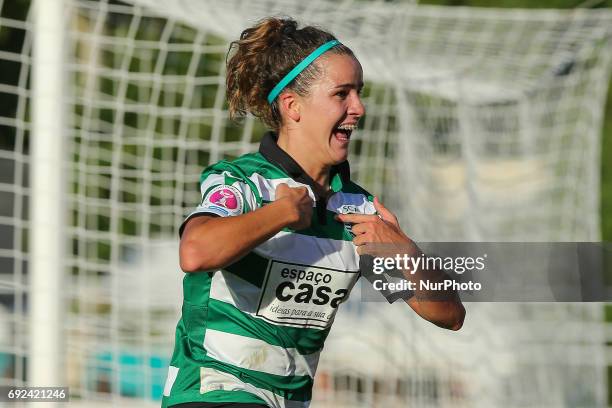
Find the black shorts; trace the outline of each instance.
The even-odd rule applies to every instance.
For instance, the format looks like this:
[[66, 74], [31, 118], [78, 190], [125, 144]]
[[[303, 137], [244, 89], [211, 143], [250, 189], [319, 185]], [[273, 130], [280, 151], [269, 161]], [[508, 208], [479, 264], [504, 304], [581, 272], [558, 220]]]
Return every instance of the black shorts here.
[[267, 406], [262, 404], [248, 403], [235, 403], [231, 402], [225, 403], [196, 402], [195, 402], [191, 402], [187, 403], [183, 403], [170, 406], [167, 408], [270, 408]]

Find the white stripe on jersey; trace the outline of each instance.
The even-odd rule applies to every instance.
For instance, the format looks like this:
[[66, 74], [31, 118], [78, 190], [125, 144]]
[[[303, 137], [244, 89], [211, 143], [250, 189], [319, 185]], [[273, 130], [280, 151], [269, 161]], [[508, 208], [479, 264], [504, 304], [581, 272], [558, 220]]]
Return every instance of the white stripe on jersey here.
[[225, 363], [242, 368], [280, 376], [303, 376], [307, 375], [313, 378], [319, 358], [320, 352], [316, 352], [308, 355], [302, 355], [294, 348], [286, 348], [269, 344], [262, 340], [215, 330], [207, 329], [205, 336], [204, 345], [208, 356]]
[[211, 282], [209, 297], [212, 299], [218, 300], [232, 305], [241, 311], [252, 316], [257, 312], [261, 289], [254, 285], [242, 279], [233, 273], [219, 270], [214, 273]]
[[268, 201], [275, 201], [275, 191], [279, 184], [284, 183], [293, 188], [299, 187], [303, 187], [307, 188], [309, 196], [313, 201], [313, 206], [315, 206], [316, 199], [312, 188], [306, 184], [300, 183], [290, 178], [282, 178], [268, 179], [257, 173], [253, 173], [249, 178], [257, 187], [263, 200]]
[[356, 248], [351, 241], [337, 240], [327, 238], [323, 238], [295, 233], [281, 231], [272, 238], [256, 247], [253, 251], [263, 257], [271, 259], [320, 267], [349, 271], [359, 271], [359, 256], [356, 251]]
[[242, 382], [236, 377], [230, 374], [206, 367], [200, 367], [200, 393], [204, 394], [208, 392], [220, 390], [231, 391], [244, 391], [255, 395], [263, 400], [272, 408], [308, 408], [310, 401], [293, 401], [285, 399], [277, 395], [270, 391], [256, 387], [250, 384]]
[[170, 396], [171, 390], [174, 383], [177, 377], [179, 370], [179, 368], [170, 365], [169, 368], [167, 377], [164, 388], [163, 395], [166, 396]]

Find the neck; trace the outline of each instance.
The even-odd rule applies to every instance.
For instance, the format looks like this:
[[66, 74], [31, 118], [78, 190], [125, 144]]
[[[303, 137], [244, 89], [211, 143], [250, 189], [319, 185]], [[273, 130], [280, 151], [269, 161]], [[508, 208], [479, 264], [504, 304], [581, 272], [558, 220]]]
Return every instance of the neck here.
[[331, 165], [322, 163], [318, 159], [303, 141], [308, 139], [300, 137], [297, 135], [289, 137], [289, 130], [282, 128], [279, 132], [277, 144], [283, 150], [291, 156], [317, 185], [321, 189], [320, 193], [326, 192], [329, 187], [329, 178]]

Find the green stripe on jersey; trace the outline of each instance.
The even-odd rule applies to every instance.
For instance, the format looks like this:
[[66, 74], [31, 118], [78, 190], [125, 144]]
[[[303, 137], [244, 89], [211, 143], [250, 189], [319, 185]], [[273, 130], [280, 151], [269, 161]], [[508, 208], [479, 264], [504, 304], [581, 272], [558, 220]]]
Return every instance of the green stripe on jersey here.
[[220, 390], [212, 391], [205, 393], [206, 401], [208, 402], [231, 403], [235, 402], [244, 403], [259, 404], [266, 405], [265, 401], [258, 397], [250, 393], [244, 391], [238, 390], [228, 391]]
[[[219, 390], [201, 393], [198, 384], [194, 384], [194, 389], [178, 394], [174, 394], [170, 397], [164, 397], [162, 401], [162, 408], [167, 408], [177, 404], [187, 403], [197, 401], [213, 403], [223, 403], [260, 404], [265, 406], [266, 402], [252, 393], [240, 390], [224, 391], [226, 390]], [[198, 368], [193, 376], [197, 378], [198, 377], [199, 367]]]
[[269, 261], [268, 259], [260, 256], [253, 252], [251, 252], [236, 262], [226, 267], [225, 270], [229, 271], [244, 280], [260, 288], [262, 287]]
[[214, 299], [210, 299], [208, 311], [208, 328], [238, 335], [259, 339], [264, 341], [269, 344], [286, 348], [295, 348], [300, 354], [305, 355], [319, 351], [323, 348], [324, 342], [329, 333], [330, 329], [301, 328], [276, 325], [242, 312], [234, 306], [224, 302]]
[[234, 177], [238, 177], [242, 181], [249, 182], [249, 177], [256, 173], [267, 179], [291, 178], [285, 171], [270, 163], [259, 153], [253, 153], [242, 156], [231, 162], [227, 161], [222, 161], [205, 169], [200, 178], [200, 184], [212, 172], [220, 173], [224, 171], [231, 173]]
[[206, 306], [208, 302], [211, 282], [212, 272], [198, 272], [194, 273], [186, 273], [183, 279], [183, 298], [186, 303]]
[[289, 232], [326, 239], [330, 239], [348, 241], [352, 241], [352, 235], [348, 232], [343, 223], [335, 220], [336, 213], [326, 210], [326, 224], [321, 224], [316, 214], [313, 214], [310, 227], [296, 231], [289, 228], [283, 228], [283, 231]]

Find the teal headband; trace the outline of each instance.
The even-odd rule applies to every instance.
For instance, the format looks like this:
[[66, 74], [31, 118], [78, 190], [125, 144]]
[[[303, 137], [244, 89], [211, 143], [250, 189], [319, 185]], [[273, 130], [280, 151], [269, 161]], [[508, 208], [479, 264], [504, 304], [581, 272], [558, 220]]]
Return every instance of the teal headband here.
[[296, 66], [286, 75], [283, 78], [272, 90], [268, 95], [267, 100], [271, 104], [286, 86], [317, 58], [322, 54], [336, 45], [341, 43], [337, 40], [332, 40], [320, 46], [309, 55]]

